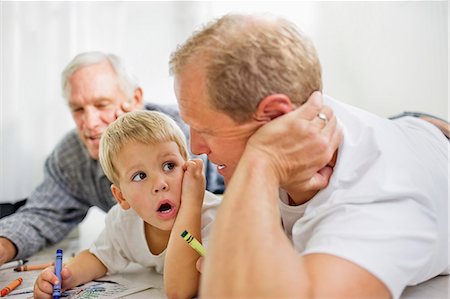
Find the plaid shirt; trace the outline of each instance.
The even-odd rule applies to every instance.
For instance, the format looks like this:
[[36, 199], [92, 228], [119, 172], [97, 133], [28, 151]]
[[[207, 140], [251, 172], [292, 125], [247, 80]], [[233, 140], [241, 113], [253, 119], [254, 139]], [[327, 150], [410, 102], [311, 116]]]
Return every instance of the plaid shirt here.
[[[16, 258], [25, 258], [35, 253], [46, 246], [56, 243], [62, 239], [77, 225], [84, 219], [90, 207], [95, 206], [107, 212], [116, 202], [110, 191], [110, 182], [104, 174], [98, 161], [91, 158], [82, 142], [79, 138], [76, 131], [72, 130], [63, 138], [45, 162], [44, 180], [27, 199], [27, 203], [15, 213], [0, 220], [0, 237], [6, 237], [14, 243], [18, 250]], [[215, 166], [203, 157], [205, 164], [205, 172], [207, 179], [207, 190], [217, 193], [223, 193], [223, 178], [217, 174]], [[173, 118], [182, 129], [188, 137], [188, 128], [181, 120], [177, 110], [168, 106], [160, 106], [153, 104], [146, 104], [144, 109], [164, 112]]]

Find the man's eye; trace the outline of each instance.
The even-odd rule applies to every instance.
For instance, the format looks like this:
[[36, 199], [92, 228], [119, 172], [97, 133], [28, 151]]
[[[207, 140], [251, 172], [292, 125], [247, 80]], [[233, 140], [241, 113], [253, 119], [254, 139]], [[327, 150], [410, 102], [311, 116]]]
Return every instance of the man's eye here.
[[164, 162], [163, 169], [165, 171], [170, 171], [175, 168], [175, 163], [169, 162], [165, 163]]
[[72, 113], [76, 113], [84, 111], [83, 110], [83, 108], [73, 108], [71, 109]]
[[109, 107], [109, 103], [100, 103], [95, 106], [98, 108], [104, 108]]
[[146, 174], [142, 172], [140, 172], [138, 173], [132, 177], [132, 181], [141, 181], [145, 179], [146, 178]]

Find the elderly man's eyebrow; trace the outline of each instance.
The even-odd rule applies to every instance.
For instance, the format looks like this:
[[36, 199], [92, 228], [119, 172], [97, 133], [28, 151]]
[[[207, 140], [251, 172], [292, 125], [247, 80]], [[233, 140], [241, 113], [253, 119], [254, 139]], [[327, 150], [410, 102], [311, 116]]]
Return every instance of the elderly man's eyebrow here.
[[102, 102], [105, 101], [109, 102], [113, 102], [113, 99], [106, 97], [101, 96], [101, 97], [96, 98], [94, 99], [94, 103]]

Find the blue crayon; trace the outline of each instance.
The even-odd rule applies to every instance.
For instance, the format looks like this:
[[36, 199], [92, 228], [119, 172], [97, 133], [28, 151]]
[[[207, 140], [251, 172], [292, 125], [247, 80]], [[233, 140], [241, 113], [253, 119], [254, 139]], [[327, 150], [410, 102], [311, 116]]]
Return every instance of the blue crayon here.
[[53, 299], [59, 299], [61, 295], [61, 281], [62, 283], [61, 275], [62, 265], [63, 253], [62, 249], [57, 249], [56, 253], [55, 268], [55, 275], [57, 276], [58, 280], [58, 284], [54, 285], [53, 290]]

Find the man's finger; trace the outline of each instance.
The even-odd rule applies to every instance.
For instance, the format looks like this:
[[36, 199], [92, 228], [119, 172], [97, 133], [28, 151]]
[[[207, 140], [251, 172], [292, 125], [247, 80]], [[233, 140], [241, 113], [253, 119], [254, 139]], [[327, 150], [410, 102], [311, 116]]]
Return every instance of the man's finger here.
[[306, 102], [297, 109], [300, 116], [302, 118], [310, 121], [314, 119], [322, 109], [323, 105], [323, 100], [321, 92], [315, 91], [308, 99]]
[[328, 123], [334, 116], [333, 110], [329, 107], [325, 105], [324, 105], [318, 114], [313, 119], [311, 122], [312, 122], [314, 126], [319, 127], [317, 128], [322, 129], [326, 127]]
[[326, 166], [325, 166], [317, 173], [311, 178], [310, 185], [311, 189], [317, 190], [320, 189], [324, 189], [328, 184], [333, 171], [332, 167]]
[[322, 135], [326, 137], [330, 140], [331, 140], [337, 129], [337, 119], [333, 114], [328, 120], [327, 118], [326, 124], [322, 130]]
[[126, 101], [121, 103], [119, 109], [117, 109], [115, 114], [116, 118], [120, 117], [120, 116], [133, 110], [133, 109], [132, 105], [128, 102]]
[[331, 135], [330, 147], [334, 150], [336, 150], [338, 148], [342, 141], [343, 137], [343, 132], [342, 128], [337, 125], [337, 120], [335, 126], [336, 126], [336, 130], [334, 130], [332, 136]]
[[115, 114], [116, 119], [123, 115], [124, 114], [126, 114], [121, 110], [117, 110]]
[[132, 107], [130, 103], [126, 101], [127, 102], [122, 102], [121, 106], [121, 110], [122, 109], [124, 113], [130, 112], [132, 109]]

